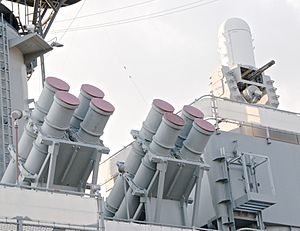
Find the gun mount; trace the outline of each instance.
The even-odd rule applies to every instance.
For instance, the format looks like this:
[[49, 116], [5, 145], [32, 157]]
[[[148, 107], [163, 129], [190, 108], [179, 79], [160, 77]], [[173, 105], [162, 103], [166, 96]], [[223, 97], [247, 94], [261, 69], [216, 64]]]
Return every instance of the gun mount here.
[[[235, 101], [256, 104], [262, 104], [277, 108], [279, 104], [278, 99], [279, 95], [276, 95], [276, 89], [273, 85], [273, 80], [268, 76], [263, 73], [276, 63], [272, 60], [260, 68], [256, 68], [255, 65], [251, 31], [247, 23], [242, 20], [235, 18], [226, 21], [219, 31], [219, 49], [222, 65], [212, 74], [210, 86], [212, 92], [215, 96], [228, 98]], [[246, 44], [245, 47], [240, 44]]]
[[257, 70], [253, 70], [249, 69], [246, 71], [242, 73], [242, 78], [250, 81], [258, 82], [260, 81], [257, 81], [257, 78], [260, 78], [261, 74], [266, 70], [268, 69], [276, 63], [274, 62], [276, 61], [272, 60], [266, 64], [258, 69]]

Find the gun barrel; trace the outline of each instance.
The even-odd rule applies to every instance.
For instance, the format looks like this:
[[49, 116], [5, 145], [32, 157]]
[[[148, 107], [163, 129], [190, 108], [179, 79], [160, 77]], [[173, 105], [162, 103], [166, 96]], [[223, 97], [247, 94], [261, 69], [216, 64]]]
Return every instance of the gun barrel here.
[[275, 62], [276, 61], [272, 60], [260, 68], [253, 72], [247, 76], [247, 79], [252, 80], [254, 80], [252, 79], [259, 75], [263, 73], [261, 72], [263, 72], [275, 64]]

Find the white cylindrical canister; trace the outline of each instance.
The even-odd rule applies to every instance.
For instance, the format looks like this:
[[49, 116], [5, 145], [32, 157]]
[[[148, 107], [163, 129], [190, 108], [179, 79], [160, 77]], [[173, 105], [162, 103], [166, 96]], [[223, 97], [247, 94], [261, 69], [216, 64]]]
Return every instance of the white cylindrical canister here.
[[[55, 138], [59, 138], [63, 137], [65, 131], [69, 126], [70, 120], [72, 116], [74, 111], [79, 104], [79, 99], [73, 95], [67, 92], [60, 91], [55, 94], [54, 101], [50, 109], [48, 114], [45, 119], [45, 121], [41, 128], [42, 134], [46, 136]], [[39, 171], [47, 155], [48, 151], [48, 146], [42, 143], [38, 143], [36, 139], [32, 148], [24, 165], [25, 169], [33, 174], [37, 174]]]
[[[183, 127], [185, 122], [181, 117], [172, 113], [165, 113], [161, 123], [152, 141], [149, 146], [149, 152], [156, 155], [161, 156], [167, 156], [170, 154], [170, 150], [175, 146], [175, 142], [179, 132]], [[142, 160], [142, 163], [139, 167], [133, 179], [134, 184], [141, 189], [146, 189], [149, 185], [155, 173], [156, 169], [156, 164], [150, 161], [148, 152]], [[128, 206], [129, 217], [133, 216], [139, 204], [139, 197], [132, 195], [132, 189], [129, 189], [126, 194], [126, 201], [124, 198], [118, 210], [115, 214], [115, 218], [125, 219], [127, 216], [127, 204]]]
[[53, 100], [54, 96], [57, 91], [69, 91], [70, 88], [68, 84], [62, 80], [55, 77], [47, 77], [44, 83], [44, 87], [40, 95], [38, 100], [35, 104], [35, 108], [31, 114], [31, 119], [35, 122], [43, 122], [44, 118], [47, 114], [53, 102]]
[[193, 161], [199, 161], [208, 141], [209, 141], [210, 137], [215, 131], [215, 127], [210, 123], [204, 120], [200, 119], [195, 119], [193, 123], [193, 125], [187, 138], [183, 143], [183, 146], [181, 150], [180, 149], [180, 154], [183, 159]]
[[84, 84], [81, 86], [79, 98], [80, 102], [80, 103], [78, 107], [75, 111], [72, 118], [70, 123], [72, 128], [77, 129], [81, 128], [80, 127], [80, 123], [83, 121], [86, 114], [89, 108], [91, 99], [94, 98], [101, 98], [101, 100], [104, 96], [104, 93], [98, 88], [92, 85], [86, 84]]
[[[37, 132], [34, 129], [34, 123], [42, 123], [50, 108], [53, 102], [54, 95], [58, 91], [63, 91], [67, 92], [70, 88], [68, 84], [62, 80], [54, 77], [47, 77], [44, 84], [44, 87], [40, 95], [38, 100], [35, 105], [35, 108], [31, 114], [30, 118], [25, 127], [25, 129], [18, 143], [20, 162], [24, 164], [32, 148], [32, 146], [37, 136]], [[15, 162], [12, 158], [2, 178], [1, 183], [16, 183], [16, 167]]]
[[50, 137], [61, 138], [64, 136], [64, 132], [69, 128], [71, 119], [75, 109], [77, 108], [80, 102], [78, 98], [70, 93], [60, 91], [55, 94], [54, 101], [45, 119], [45, 121], [41, 128], [41, 130], [42, 134], [47, 136]]
[[183, 127], [185, 123], [185, 121], [179, 116], [175, 114], [169, 113], [165, 113], [161, 123], [150, 145], [149, 144], [149, 149], [151, 153], [162, 156], [167, 156], [170, 154], [170, 150], [175, 147], [175, 142], [178, 136], [178, 134]]
[[99, 138], [103, 133], [104, 128], [110, 116], [114, 111], [115, 109], [113, 105], [106, 101], [102, 99], [98, 98], [93, 98], [90, 103], [90, 107], [83, 121], [80, 125], [80, 128], [77, 134], [80, 141], [92, 144], [97, 144], [99, 139]]
[[192, 127], [193, 121], [197, 118], [203, 119], [204, 118], [204, 114], [197, 108], [193, 106], [189, 105], [185, 105], [182, 110], [181, 117], [184, 119], [185, 123], [185, 124], [178, 137], [176, 141], [176, 148], [180, 149], [182, 146], [183, 142], [187, 137]]
[[174, 112], [174, 108], [172, 105], [165, 101], [160, 99], [154, 99], [152, 104], [152, 108], [148, 114], [146, 119], [143, 123], [142, 129], [140, 130], [139, 135], [141, 138], [146, 140], [151, 141], [153, 136], [156, 132], [161, 122], [164, 113], [168, 112], [170, 113]]
[[[139, 133], [139, 138], [143, 141], [152, 141], [153, 136], [156, 132], [161, 122], [164, 113], [169, 112], [174, 112], [174, 107], [166, 101], [159, 99], [153, 99], [152, 106], [145, 120]], [[109, 217], [113, 217], [118, 209], [125, 195], [124, 186], [124, 181], [123, 177], [119, 175], [106, 201], [105, 206], [105, 216]], [[134, 176], [140, 165], [141, 161], [145, 154], [145, 152], [142, 147], [142, 143], [136, 139], [131, 146], [131, 149], [125, 162], [125, 171], [132, 176]]]

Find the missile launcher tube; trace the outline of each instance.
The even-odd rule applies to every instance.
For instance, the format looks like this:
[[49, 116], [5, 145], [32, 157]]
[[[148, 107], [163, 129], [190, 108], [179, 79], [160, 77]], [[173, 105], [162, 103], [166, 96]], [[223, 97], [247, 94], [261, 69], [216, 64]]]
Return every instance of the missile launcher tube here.
[[[103, 130], [110, 116], [114, 111], [114, 107], [108, 102], [100, 98], [93, 98], [89, 104], [89, 109], [83, 121], [80, 125], [81, 126], [79, 130], [76, 134], [78, 146], [84, 143], [100, 146], [99, 139], [102, 134], [103, 134]], [[99, 167], [99, 161], [101, 157], [101, 153], [99, 152], [95, 153], [95, 151], [84, 151], [84, 149], [80, 149], [78, 153], [69, 157], [69, 163], [73, 163], [67, 167], [69, 168], [64, 175], [57, 178], [57, 181], [70, 186], [78, 186], [83, 187], [88, 177], [92, 171]], [[95, 184], [98, 176], [97, 172], [93, 172], [93, 181]]]
[[53, 100], [54, 96], [57, 91], [63, 91], [68, 92], [70, 88], [68, 84], [62, 80], [54, 77], [47, 77], [44, 83], [44, 87], [40, 95], [38, 100], [35, 104], [35, 108], [32, 113], [31, 115], [31, 119], [35, 122], [43, 122], [44, 118], [47, 114], [53, 102]]
[[[145, 120], [139, 133], [139, 139], [145, 141], [152, 141], [152, 137], [156, 132], [162, 120], [164, 113], [169, 112], [174, 112], [174, 107], [167, 102], [160, 99], [153, 99], [152, 106]], [[118, 176], [113, 188], [108, 197], [105, 204], [105, 216], [109, 217], [113, 217], [115, 213], [118, 209], [125, 195], [124, 186], [124, 180], [122, 176]], [[130, 175], [134, 176], [139, 167], [141, 163], [142, 158], [144, 157], [145, 153], [142, 148], [142, 144], [139, 140], [135, 140], [132, 145], [125, 164], [125, 171], [129, 173]]]
[[166, 156], [170, 155], [170, 149], [174, 148], [174, 145], [176, 141], [178, 136], [178, 132], [176, 131], [180, 131], [183, 127], [185, 123], [183, 119], [180, 117], [174, 114], [170, 113], [165, 113], [165, 114], [162, 120], [163, 122], [161, 123], [159, 128], [157, 132], [153, 137], [153, 139], [149, 146], [149, 149], [151, 153], [161, 156]]
[[79, 104], [79, 99], [71, 94], [69, 93], [61, 92], [57, 92], [54, 99], [54, 102], [51, 107], [45, 119], [45, 121], [41, 127], [41, 133], [49, 137], [60, 138], [64, 136], [65, 131], [69, 128], [70, 124], [70, 120], [73, 114], [74, 110]]
[[[66, 129], [68, 129], [70, 121], [75, 109], [79, 106], [79, 99], [71, 94], [66, 92], [57, 92], [55, 95], [53, 104], [52, 105], [47, 116], [46, 115], [45, 121], [41, 128], [40, 132], [44, 135], [54, 138], [62, 138], [64, 135]], [[24, 165], [24, 168], [32, 174], [37, 174], [39, 171], [45, 159], [48, 152], [48, 146], [42, 143], [38, 143], [36, 139], [32, 148]]]
[[[25, 162], [32, 147], [33, 143], [37, 137], [37, 133], [34, 129], [34, 123], [42, 123], [50, 108], [53, 102], [54, 96], [57, 91], [68, 91], [70, 87], [67, 83], [60, 79], [53, 77], [47, 77], [45, 81], [44, 87], [40, 95], [38, 100], [35, 105], [35, 109], [31, 113], [29, 120], [26, 125], [23, 133], [18, 143], [19, 153], [19, 160], [21, 163]], [[16, 183], [16, 163], [12, 158], [1, 180], [2, 183]]]
[[48, 113], [51, 106], [53, 102], [55, 93], [58, 91], [63, 91], [67, 92], [70, 88], [68, 84], [64, 82], [64, 81], [54, 77], [48, 77], [45, 81], [44, 89], [42, 91], [36, 104], [36, 108], [33, 111], [28, 123], [26, 124], [25, 131], [22, 135], [21, 139], [19, 141], [19, 155], [21, 161], [25, 162], [30, 151], [33, 143], [37, 136], [37, 132], [33, 128], [35, 122], [44, 121], [45, 114], [41, 113], [40, 108], [43, 108], [43, 112]]
[[[152, 104], [152, 108], [148, 114], [146, 119], [143, 123], [143, 125], [139, 133], [139, 137], [141, 140], [152, 141], [152, 139], [161, 123], [164, 113], [170, 113], [174, 112], [174, 107], [165, 101], [159, 99], [155, 99]], [[125, 163], [125, 171], [133, 175], [135, 174], [141, 162], [141, 161], [145, 154], [143, 150], [142, 149], [141, 143], [139, 143], [135, 141]]]
[[[208, 122], [198, 118], [192, 123], [192, 127], [186, 139], [183, 143], [183, 147], [180, 151], [182, 156], [183, 157], [189, 160], [198, 161], [200, 160], [200, 155], [203, 151], [211, 135], [215, 132], [215, 127]], [[155, 163], [151, 162], [147, 155], [142, 159], [142, 164], [138, 170], [132, 182], [139, 188], [143, 189], [147, 189], [155, 173], [156, 169]], [[128, 189], [126, 196], [126, 200], [124, 199], [115, 217], [118, 218], [127, 218], [126, 203], [128, 204], [129, 214], [131, 218], [136, 211], [138, 207], [140, 202], [138, 197], [132, 195], [132, 189]], [[154, 138], [149, 148], [149, 152], [153, 151], [153, 148], [151, 151], [152, 144], [155, 143], [156, 138]], [[162, 136], [163, 133], [156, 132]], [[162, 130], [166, 133], [166, 128]], [[167, 146], [166, 143], [163, 145]]]
[[180, 155], [183, 159], [191, 161], [199, 161], [201, 160], [201, 156], [211, 135], [214, 133], [215, 129], [213, 125], [206, 121], [201, 119], [195, 119], [192, 125], [192, 127], [189, 134], [188, 135], [187, 139], [183, 142], [183, 146], [181, 150], [180, 151]]
[[98, 144], [99, 140], [99, 138], [103, 133], [104, 128], [110, 116], [114, 111], [115, 109], [113, 105], [106, 101], [100, 98], [93, 98], [90, 103], [90, 106], [88, 111], [83, 121], [80, 125], [80, 128], [77, 134], [78, 135], [78, 139], [79, 141], [91, 144]]
[[33, 143], [37, 136], [37, 134], [38, 132], [34, 130], [34, 123], [31, 121], [29, 121], [26, 125], [23, 133], [18, 143], [19, 147], [19, 155], [20, 161], [24, 163], [25, 162], [32, 147]]
[[198, 109], [190, 105], [185, 105], [182, 110], [181, 116], [184, 120], [185, 121], [185, 125], [183, 129], [181, 131], [176, 141], [176, 148], [179, 149], [182, 147], [184, 140], [186, 140], [187, 137], [192, 127], [193, 121], [197, 118], [203, 119], [204, 118], [204, 114]]
[[[23, 133], [21, 138], [18, 143], [19, 147], [19, 162], [24, 163], [26, 160], [31, 150], [33, 143], [37, 136], [37, 134], [33, 129], [33, 124], [30, 120], [26, 125]], [[13, 184], [16, 183], [16, 163], [13, 157], [10, 161], [8, 166], [1, 180], [1, 183], [9, 183]]]
[[84, 119], [86, 114], [89, 109], [89, 105], [92, 98], [99, 98], [103, 99], [104, 95], [104, 93], [98, 88], [94, 86], [87, 84], [83, 84], [81, 87], [79, 97], [80, 103], [78, 107], [75, 111], [73, 115], [70, 123], [71, 127], [75, 129], [79, 129], [80, 128], [80, 124]]
[[170, 113], [174, 112], [174, 107], [165, 101], [159, 99], [155, 99], [152, 104], [152, 108], [148, 114], [146, 119], [143, 123], [142, 129], [140, 130], [139, 134], [140, 138], [149, 141], [151, 141], [159, 126], [161, 122], [162, 115], [166, 112], [170, 112]]
[[[154, 154], [158, 156], [166, 156], [170, 155], [171, 148], [174, 148], [176, 140], [180, 131], [183, 127], [185, 122], [182, 118], [174, 114], [170, 113], [165, 113], [161, 123], [152, 141], [149, 146], [149, 153]], [[133, 183], [139, 188], [143, 189], [147, 189], [155, 173], [156, 169], [156, 164], [150, 161], [148, 152], [142, 160], [142, 163], [136, 173], [133, 179]], [[115, 214], [115, 218], [122, 219], [127, 219], [127, 207], [128, 205], [129, 215], [131, 219], [138, 208], [139, 202], [139, 197], [132, 195], [132, 190], [130, 187], [118, 210]]]
[[40, 144], [34, 141], [33, 146], [27, 159], [25, 163], [24, 164], [25, 169], [32, 174], [34, 174], [38, 173], [48, 153], [48, 146], [44, 144]]
[[124, 182], [124, 178], [121, 176], [119, 174], [116, 180], [110, 193], [105, 202], [104, 212], [104, 216], [107, 217], [114, 217], [115, 213], [118, 209], [121, 203], [124, 198], [126, 191], [125, 193]]
[[16, 161], [12, 159], [11, 159], [7, 167], [1, 180], [1, 183], [5, 183], [14, 184], [16, 183], [16, 174], [17, 176], [16, 169]]

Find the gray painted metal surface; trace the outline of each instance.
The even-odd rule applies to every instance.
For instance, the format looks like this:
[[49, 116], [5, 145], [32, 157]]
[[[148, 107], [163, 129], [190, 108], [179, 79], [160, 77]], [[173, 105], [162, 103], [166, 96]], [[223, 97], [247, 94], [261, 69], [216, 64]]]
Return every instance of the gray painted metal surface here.
[[[69, 124], [74, 111], [79, 104], [79, 100], [74, 96], [69, 93], [63, 92], [57, 92], [55, 95], [53, 104], [51, 106], [43, 124], [40, 130], [41, 134], [44, 134], [50, 137], [57, 138], [63, 138], [65, 131], [69, 128]], [[42, 166], [43, 163], [46, 158], [48, 151], [48, 146], [44, 144], [39, 142], [36, 140], [33, 144], [33, 146], [24, 164], [24, 169], [32, 174], [37, 174]]]
[[4, 19], [3, 14], [1, 14], [0, 17], [0, 48], [0, 60], [1, 69], [0, 76], [1, 82], [0, 87], [1, 85], [0, 98], [0, 113], [1, 117], [0, 126], [0, 134], [1, 138], [0, 147], [0, 176], [1, 178], [5, 170], [9, 163], [10, 157], [8, 149], [8, 145], [13, 142], [12, 125], [11, 113], [12, 109], [11, 95], [11, 91], [12, 85], [11, 87], [10, 67], [9, 58], [8, 31], [7, 33], [8, 28], [7, 24]]
[[[70, 125], [70, 118], [76, 118], [75, 122], [78, 123], [78, 118], [74, 116], [73, 111], [78, 106], [79, 102], [77, 98], [68, 93], [62, 91], [69, 91], [69, 86], [63, 81], [53, 77], [48, 77], [45, 82], [45, 86], [36, 104], [37, 106], [31, 115], [27, 124], [26, 129], [19, 143], [21, 164], [20, 163], [21, 176], [23, 183], [35, 185], [44, 185], [48, 188], [63, 188], [76, 191], [81, 190], [86, 187], [87, 180], [91, 172], [93, 172], [92, 184], [96, 184], [98, 175], [98, 167], [102, 153], [108, 153], [110, 150], [103, 146], [99, 139], [107, 122], [109, 117], [114, 112], [114, 107], [106, 101], [101, 99], [104, 95], [102, 91], [91, 85], [86, 84], [82, 86], [81, 98], [82, 98], [79, 114], [81, 115], [82, 122], [78, 131], [73, 125], [72, 130], [68, 130]], [[16, 183], [16, 166], [14, 150], [12, 148], [12, 160], [2, 180], [3, 183]], [[69, 142], [68, 138], [74, 140]]]
[[96, 144], [99, 142], [99, 139], [102, 134], [110, 116], [114, 111], [115, 110], [113, 106], [108, 102], [100, 98], [93, 98], [90, 103], [89, 109], [86, 114], [83, 120], [77, 133], [76, 132], [77, 138], [78, 140], [85, 143]]
[[[227, 231], [244, 230], [299, 230], [300, 225], [298, 212], [300, 201], [297, 195], [300, 190], [297, 166], [300, 151], [298, 114], [277, 110], [278, 102], [271, 78], [262, 72], [274, 61], [260, 69], [256, 69], [252, 49], [252, 40], [249, 27], [243, 20], [232, 19], [223, 24], [223, 28], [228, 35], [229, 40], [225, 37], [226, 46], [230, 46], [237, 55], [231, 56], [230, 65], [221, 67], [213, 76], [212, 90], [215, 95], [228, 97], [239, 102], [212, 97], [208, 102], [195, 102], [194, 105], [204, 105], [209, 114], [216, 122], [217, 132], [211, 137], [214, 132], [214, 127], [202, 119], [203, 115], [196, 108], [185, 106], [180, 117], [171, 113], [175, 108], [161, 100], [154, 100], [152, 107], [140, 131], [132, 131], [134, 141], [125, 164], [119, 163], [119, 177], [106, 203], [105, 214], [115, 220], [104, 220], [103, 202], [97, 185], [98, 167], [102, 154], [110, 152], [100, 139], [108, 120], [115, 108], [103, 99], [104, 93], [92, 85], [84, 85], [79, 96], [81, 103], [72, 95], [56, 91], [69, 91], [68, 84], [47, 81], [35, 108], [30, 117], [20, 142], [21, 171], [20, 180], [29, 188], [0, 186], [0, 225], [15, 225], [21, 230], [31, 227], [70, 230], [194, 230], [194, 227], [209, 227]], [[8, 150], [13, 158], [2, 182], [14, 183], [16, 178], [15, 157], [16, 153], [12, 145]], [[29, 35], [16, 40], [10, 45], [15, 49], [23, 50], [24, 45], [34, 43], [42, 38]], [[227, 132], [221, 131], [223, 125], [231, 119], [235, 120], [235, 132]], [[9, 114], [3, 101], [11, 99], [7, 92], [7, 97], [1, 97], [2, 123]], [[247, 52], [241, 53], [239, 38], [247, 38]], [[143, 222], [148, 224], [126, 223], [117, 219], [122, 219]], [[35, 51], [35, 56], [50, 48], [44, 42], [44, 51]], [[274, 107], [273, 109], [256, 105], [257, 102]], [[24, 54], [25, 64], [33, 58]], [[80, 193], [88, 188], [91, 190], [91, 195]], [[91, 185], [87, 183], [90, 173], [93, 172]], [[221, 56], [227, 60], [229, 49]], [[2, 141], [6, 141], [4, 133], [2, 128]], [[60, 195], [50, 190], [59, 190]], [[236, 56], [242, 63], [235, 61]]]
[[[164, 112], [173, 112], [174, 110], [173, 106], [168, 103], [164, 101], [159, 99], [155, 99], [152, 104], [152, 106], [143, 124], [141, 130], [133, 137], [136, 139], [133, 143], [130, 150], [126, 161], [124, 165], [124, 170], [130, 174], [131, 176], [135, 175], [141, 163], [141, 161], [145, 154], [145, 149], [144, 151], [142, 145], [149, 145], [159, 126], [161, 122]], [[105, 215], [108, 217], [112, 217], [118, 209], [122, 202], [124, 198], [126, 191], [124, 188], [125, 181], [121, 175], [117, 177], [117, 178], [113, 188], [111, 192], [106, 201], [105, 208]], [[135, 134], [134, 130], [132, 134]]]
[[[109, 149], [103, 146], [75, 142], [45, 137], [39, 135], [38, 140], [48, 145], [48, 154], [37, 176], [33, 177], [31, 185], [46, 187], [48, 189], [54, 188], [75, 191], [81, 191], [85, 188], [89, 176], [93, 171], [92, 183], [96, 184], [97, 180], [99, 163], [101, 159], [102, 154], [109, 154]], [[45, 168], [49, 163], [49, 168], [47, 172]]]
[[62, 80], [59, 79], [54, 77], [47, 77], [45, 81], [43, 90], [42, 91], [36, 103], [35, 102], [35, 107], [31, 114], [31, 119], [35, 122], [44, 122], [44, 118], [47, 114], [48, 113], [53, 102], [55, 93], [58, 91], [69, 91], [69, 85]]
[[183, 143], [186, 139], [192, 127], [193, 123], [196, 118], [203, 119], [204, 115], [200, 110], [194, 107], [189, 105], [185, 105], [182, 110], [181, 115], [185, 122], [185, 126], [184, 127], [179, 134], [175, 144], [177, 149], [180, 150], [183, 145]]
[[[228, 216], [227, 211], [223, 214], [222, 210], [218, 206], [220, 198], [228, 198], [226, 207], [228, 208], [230, 201], [234, 203], [238, 203], [239, 198], [247, 195], [245, 190], [246, 184], [246, 179], [241, 166], [231, 167], [226, 170], [223, 160], [232, 160], [235, 154], [244, 153], [257, 154], [268, 157], [270, 162], [271, 172], [269, 172], [268, 167], [262, 165], [258, 167], [255, 174], [258, 193], [254, 193], [256, 197], [257, 205], [263, 204], [265, 202], [272, 206], [265, 208], [262, 212], [262, 218], [265, 223], [295, 226], [300, 228], [299, 216], [298, 212], [300, 201], [300, 197], [295, 196], [295, 192], [300, 192], [300, 185], [295, 182], [299, 182], [297, 163], [300, 161], [299, 151], [300, 153], [300, 146], [283, 142], [270, 140], [270, 142], [262, 138], [258, 138], [230, 132], [220, 132], [220, 134], [212, 136], [208, 144], [204, 155], [207, 162], [211, 167], [210, 171], [208, 172], [211, 195], [207, 194], [204, 200], [208, 200], [212, 199], [214, 206], [215, 215], [220, 216]], [[203, 213], [199, 221], [215, 219], [207, 214]], [[229, 179], [227, 190], [222, 182], [226, 182], [226, 178]], [[274, 188], [272, 188], [272, 182], [270, 179], [270, 173], [274, 183]], [[274, 190], [275, 189], [276, 195], [273, 197]], [[241, 210], [238, 208], [233, 208], [233, 210]], [[252, 199], [248, 198], [249, 202]]]
[[[133, 182], [135, 186], [141, 189], [146, 189], [149, 185], [153, 176], [154, 176], [156, 170], [155, 165], [149, 158], [149, 153], [154, 153], [161, 156], [166, 156], [170, 155], [171, 148], [175, 147], [175, 142], [180, 131], [180, 130], [184, 125], [184, 120], [178, 116], [170, 113], [166, 113], [163, 118], [161, 123], [157, 130], [156, 134], [154, 136], [152, 141], [149, 146], [149, 151], [142, 160], [142, 162], [135, 175], [133, 178]], [[139, 203], [139, 197], [133, 196], [131, 187], [129, 188], [118, 210], [114, 217], [123, 219], [133, 217], [138, 207]]]
[[[267, 128], [273, 129], [276, 131], [280, 130], [286, 133], [285, 136], [289, 133], [294, 134], [299, 134], [300, 128], [300, 114], [295, 112], [288, 111], [262, 106], [264, 105], [253, 105], [246, 103], [233, 101], [226, 98], [222, 98], [211, 95], [206, 95], [201, 97], [191, 104], [196, 107], [201, 109], [207, 118], [212, 118], [218, 121], [227, 122], [225, 121], [236, 123], [238, 126], [243, 125], [266, 129]], [[229, 127], [222, 126], [221, 129], [233, 129], [233, 126]], [[225, 123], [221, 124], [224, 125]]]
[[[192, 117], [193, 125], [188, 124], [189, 130], [188, 134], [182, 146], [177, 155], [179, 159], [172, 157], [170, 148], [175, 148], [175, 141], [183, 138], [179, 135], [179, 131], [170, 132], [175, 127], [164, 117], [158, 130], [149, 146], [148, 151], [143, 159], [141, 164], [134, 177], [127, 174], [123, 174], [123, 181], [124, 191], [127, 191], [119, 209], [115, 214], [115, 218], [140, 220], [141, 214], [144, 214], [144, 219], [149, 222], [153, 222], [163, 224], [185, 226], [190, 226], [195, 225], [199, 215], [199, 204], [202, 178], [204, 170], [208, 170], [208, 166], [202, 160], [201, 155], [210, 136], [215, 130], [213, 126], [207, 122], [201, 119]], [[187, 216], [187, 210], [188, 204], [192, 203], [189, 198], [190, 194], [194, 187], [196, 192], [194, 195], [193, 211], [191, 216]], [[179, 121], [175, 128], [178, 129]], [[183, 160], [185, 158], [190, 161]]]
[[[69, 91], [69, 85], [63, 81], [54, 77], [48, 77], [45, 82], [44, 87], [40, 95], [38, 100], [35, 105], [35, 108], [30, 115], [28, 121], [25, 126], [24, 131], [18, 143], [19, 147], [19, 157], [21, 163], [25, 163], [32, 148], [33, 143], [37, 137], [38, 131], [36, 124], [40, 125], [44, 122], [44, 118], [47, 114], [53, 102], [55, 93], [58, 91]], [[1, 180], [2, 183], [16, 183], [16, 165], [15, 158], [11, 158], [8, 166]]]
[[[97, 224], [98, 218], [98, 213], [97, 198], [58, 193], [47, 192], [10, 187], [0, 186], [0, 200], [1, 204], [0, 217], [11, 219], [18, 217], [28, 220], [52, 223], [58, 223], [78, 225], [90, 225]], [[7, 198], [11, 198], [8, 201]]]
[[[104, 230], [96, 227], [65, 224], [50, 223], [29, 221], [17, 219], [0, 219], [0, 230], [7, 230], [30, 231], [52, 231], [54, 230], [59, 231], [63, 230], [64, 231], [74, 231], [78, 230], [83, 231], [83, 230], [90, 231], [96, 231], [100, 230], [100, 231]], [[148, 231], [186, 231], [190, 230], [209, 231], [213, 231], [213, 229], [192, 228], [188, 227], [164, 226], [156, 224], [127, 222], [125, 221], [117, 221], [105, 220], [104, 225], [105, 223], [105, 230], [115, 230], [134, 231], [138, 231], [143, 230]], [[299, 230], [293, 229], [289, 229], [293, 231], [297, 231]]]
[[[132, 219], [142, 219], [159, 223], [170, 223], [194, 225], [218, 228], [220, 230], [277, 230], [281, 225], [285, 228], [294, 226], [299, 227], [297, 212], [300, 202], [291, 195], [299, 191], [298, 185], [294, 186], [298, 179], [295, 168], [287, 170], [293, 163], [284, 159], [299, 152], [299, 114], [277, 110], [278, 102], [271, 78], [262, 72], [275, 62], [273, 61], [259, 69], [236, 63], [230, 66], [222, 66], [213, 76], [212, 91], [218, 96], [228, 97], [232, 100], [213, 97], [205, 102], [199, 100], [193, 105], [204, 106], [209, 116], [215, 119], [218, 131], [204, 151], [208, 139], [199, 138], [194, 134], [200, 131], [192, 128], [187, 138], [188, 133], [183, 130], [176, 144], [183, 147], [179, 156], [191, 160], [201, 159], [201, 154], [205, 152], [205, 157], [211, 168], [204, 180], [203, 188], [200, 181], [193, 190], [194, 200], [194, 206], [180, 204], [182, 210], [177, 208], [179, 199], [175, 196], [172, 201], [164, 194], [166, 189], [169, 193], [174, 191], [174, 186], [180, 171], [172, 165], [172, 160], [166, 159], [168, 152], [155, 139], [159, 134], [155, 135], [149, 146], [149, 152], [145, 155], [139, 168], [134, 176], [123, 175], [123, 180], [118, 179], [118, 185], [115, 189], [126, 193], [119, 209], [115, 214], [115, 218]], [[282, 192], [277, 193], [277, 188], [286, 189], [286, 182], [293, 191], [288, 197]], [[190, 155], [191, 148], [188, 143], [194, 139], [202, 149], [197, 149]], [[235, 133], [220, 132], [223, 126], [230, 130], [235, 129]], [[182, 183], [182, 188], [175, 190], [176, 192], [189, 187]], [[165, 188], [165, 183], [171, 179], [172, 183]], [[285, 167], [281, 164], [285, 161], [289, 163]], [[198, 175], [198, 180], [202, 178], [203, 172]], [[193, 176], [186, 174], [185, 178], [189, 179]], [[190, 224], [187, 217], [192, 217]], [[239, 133], [250, 134], [250, 137]], [[272, 107], [264, 107], [262, 103]], [[185, 198], [190, 194], [186, 194], [181, 198]], [[231, 30], [235, 31], [233, 23]], [[283, 180], [286, 176], [290, 180]], [[290, 158], [294, 161], [299, 158]], [[275, 158], [276, 165], [272, 164]], [[276, 179], [281, 179], [279, 184]], [[240, 22], [236, 19], [231, 21]], [[277, 159], [277, 155], [282, 157]], [[185, 215], [187, 210], [189, 215]], [[152, 152], [153, 148], [156, 152]]]
[[79, 98], [80, 104], [76, 110], [75, 111], [70, 122], [70, 126], [75, 129], [79, 129], [80, 128], [80, 124], [84, 119], [88, 110], [89, 110], [90, 102], [92, 98], [102, 98], [104, 97], [104, 93], [101, 90], [94, 86], [88, 84], [84, 84], [81, 86]]

